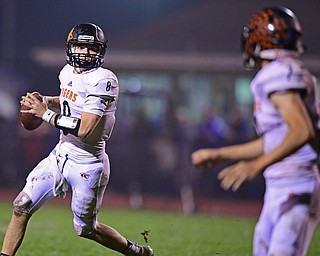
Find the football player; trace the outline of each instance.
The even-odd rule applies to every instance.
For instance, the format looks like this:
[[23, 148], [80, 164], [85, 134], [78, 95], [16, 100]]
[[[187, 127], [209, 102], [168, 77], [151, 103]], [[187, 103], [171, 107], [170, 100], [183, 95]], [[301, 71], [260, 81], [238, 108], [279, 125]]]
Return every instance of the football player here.
[[[61, 92], [59, 96], [49, 97], [44, 96], [42, 101], [36, 98], [34, 94], [30, 93], [22, 97], [21, 103], [29, 107], [24, 113], [31, 113], [61, 130], [60, 140], [51, 153], [36, 166], [28, 175], [25, 186], [13, 202], [13, 214], [4, 239], [1, 255], [15, 255], [23, 239], [29, 219], [44, 203], [56, 196], [64, 197], [68, 189], [72, 189], [72, 207], [74, 229], [79, 236], [93, 240], [108, 248], [129, 256], [139, 255], [144, 256], [153, 256], [153, 249], [148, 246], [140, 246], [129, 241], [113, 228], [99, 222], [97, 217], [109, 179], [110, 171], [109, 158], [105, 151], [106, 141], [110, 138], [115, 122], [115, 115], [119, 94], [118, 80], [115, 74], [109, 70], [101, 67], [104, 61], [107, 40], [104, 33], [99, 26], [89, 23], [74, 26], [68, 34], [66, 45], [67, 63], [62, 69], [59, 76]], [[56, 113], [51, 109], [59, 107], [62, 112]]]
[[315, 228], [319, 222], [319, 208], [320, 196], [319, 173], [317, 162], [319, 151], [319, 107], [317, 85], [316, 79], [307, 69], [298, 57], [304, 50], [301, 26], [297, 18], [291, 10], [282, 8], [266, 8], [256, 13], [244, 28], [242, 34], [242, 45], [244, 65], [248, 69], [254, 69], [256, 74], [250, 86], [254, 101], [254, 115], [259, 138], [248, 143], [214, 149], [199, 149], [191, 155], [192, 164], [199, 167], [209, 167], [221, 160], [242, 160], [222, 170], [218, 175], [222, 188], [236, 190], [247, 180], [251, 180], [262, 171], [265, 178], [266, 186], [263, 208], [254, 232], [253, 251], [254, 256], [303, 256], [307, 254], [307, 250]]

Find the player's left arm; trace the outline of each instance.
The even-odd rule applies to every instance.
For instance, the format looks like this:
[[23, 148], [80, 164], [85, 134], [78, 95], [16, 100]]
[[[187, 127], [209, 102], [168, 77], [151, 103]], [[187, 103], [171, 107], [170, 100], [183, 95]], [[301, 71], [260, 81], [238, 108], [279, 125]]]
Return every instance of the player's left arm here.
[[[89, 136], [94, 130], [98, 124], [102, 117], [103, 116], [93, 113], [85, 112], [85, 111], [81, 113], [81, 118], [77, 118], [70, 116], [65, 116], [57, 113], [49, 109], [48, 100], [44, 97], [41, 103], [34, 95], [28, 94], [27, 102], [31, 109], [26, 111], [26, 112], [34, 114], [54, 126], [60, 129], [65, 133], [69, 133], [81, 138], [85, 138]], [[101, 104], [105, 109], [107, 107], [110, 97], [106, 96], [103, 98], [107, 98], [107, 100], [103, 100], [99, 96]], [[57, 100], [55, 96], [53, 100]]]
[[81, 116], [81, 121], [77, 136], [81, 138], [85, 138], [89, 136], [94, 130], [98, 124], [102, 117], [95, 114], [84, 112], [83, 112]]
[[83, 138], [87, 138], [94, 130], [97, 126], [105, 112], [108, 111], [109, 106], [113, 104], [113, 102], [117, 100], [118, 94], [118, 83], [116, 79], [108, 78], [104, 78], [95, 85], [89, 88], [87, 94], [80, 118], [76, 118], [67, 116], [57, 115], [50, 119], [50, 123], [51, 123], [56, 127], [60, 129], [65, 133], [70, 133], [78, 137]]
[[85, 138], [89, 136], [94, 130], [98, 124], [110, 104], [116, 100], [118, 96], [118, 81], [113, 79], [109, 78], [107, 79], [103, 79], [100, 81], [88, 91], [88, 95], [86, 101], [81, 117], [81, 121], [78, 132], [77, 136], [81, 138]]
[[[69, 133], [74, 135], [83, 139], [89, 136], [94, 130], [98, 124], [101, 119], [101, 116], [90, 113], [84, 112], [82, 113], [81, 118], [78, 118], [66, 116], [53, 112], [49, 110], [48, 114], [49, 113], [52, 113], [52, 116], [48, 118], [48, 122], [52, 125], [58, 128], [64, 132], [65, 134]], [[47, 112], [43, 114], [45, 115]]]
[[289, 129], [282, 143], [272, 151], [267, 154], [263, 154], [252, 161], [245, 162], [241, 162], [226, 168], [219, 173], [218, 177], [221, 181], [221, 186], [225, 189], [233, 188], [231, 189], [236, 190], [241, 186], [244, 181], [252, 179], [269, 166], [281, 160], [297, 150], [316, 136], [313, 128], [312, 123], [305, 106], [298, 91], [289, 91], [278, 93], [273, 93], [270, 95], [270, 99], [280, 112]]

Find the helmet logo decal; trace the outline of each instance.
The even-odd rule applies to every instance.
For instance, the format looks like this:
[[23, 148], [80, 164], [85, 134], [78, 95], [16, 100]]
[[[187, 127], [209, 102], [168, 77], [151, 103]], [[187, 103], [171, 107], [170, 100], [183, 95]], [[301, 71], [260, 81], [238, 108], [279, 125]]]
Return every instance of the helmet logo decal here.
[[84, 173], [80, 173], [81, 178], [84, 180], [88, 180], [90, 178], [90, 174]]
[[72, 35], [73, 35], [74, 28], [72, 28], [68, 35], [67, 40], [68, 43], [73, 37]]
[[81, 43], [81, 42], [88, 43], [93, 43], [94, 41], [94, 36], [84, 35], [79, 35], [78, 38], [78, 42]]

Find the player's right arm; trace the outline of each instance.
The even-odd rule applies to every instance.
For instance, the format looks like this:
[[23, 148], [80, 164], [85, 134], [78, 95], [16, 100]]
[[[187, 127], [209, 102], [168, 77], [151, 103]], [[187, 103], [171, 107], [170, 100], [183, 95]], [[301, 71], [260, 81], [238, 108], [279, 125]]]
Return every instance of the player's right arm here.
[[49, 108], [51, 107], [54, 108], [58, 108], [56, 109], [60, 108], [60, 101], [59, 96], [44, 96]]
[[22, 102], [27, 105], [30, 109], [24, 112], [33, 114], [54, 126], [60, 129], [66, 133], [70, 133], [76, 136], [81, 138], [85, 138], [91, 134], [94, 129], [97, 125], [101, 118], [100, 116], [94, 114], [82, 112], [81, 118], [70, 117], [61, 115], [49, 109], [49, 107], [60, 107], [60, 101], [58, 96], [50, 97], [52, 96], [42, 96], [42, 102], [38, 99], [37, 99], [35, 95], [31, 93], [27, 93], [27, 95], [22, 97]]
[[50, 108], [50, 107], [58, 109], [60, 108], [60, 101], [59, 96], [47, 96], [43, 95], [40, 93], [36, 91], [35, 92], [29, 93], [28, 93], [24, 96], [22, 96], [22, 101], [29, 97], [31, 96], [29, 95], [39, 95], [42, 100], [44, 99], [44, 100], [47, 104], [48, 107]]
[[263, 149], [262, 138], [257, 139], [246, 143], [236, 145], [218, 148], [206, 148], [197, 150], [191, 154], [191, 158], [192, 164], [200, 168], [205, 168], [212, 167], [216, 163], [223, 160], [246, 160], [258, 157], [263, 154]]

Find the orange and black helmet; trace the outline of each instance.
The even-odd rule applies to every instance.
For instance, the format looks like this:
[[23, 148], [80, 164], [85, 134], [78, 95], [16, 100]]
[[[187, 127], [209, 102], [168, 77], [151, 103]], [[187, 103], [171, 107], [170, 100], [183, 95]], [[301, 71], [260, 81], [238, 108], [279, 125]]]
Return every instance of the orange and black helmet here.
[[[95, 68], [101, 66], [104, 62], [104, 56], [106, 52], [106, 46], [107, 40], [104, 33], [100, 27], [92, 23], [86, 23], [80, 24], [72, 28], [68, 34], [66, 42], [66, 52], [67, 56], [66, 57], [67, 63], [74, 67], [78, 67], [88, 69]], [[89, 45], [95, 49], [96, 54], [84, 54], [74, 53], [73, 48], [74, 45]]]
[[253, 69], [260, 68], [259, 64], [261, 59], [275, 59], [279, 57], [291, 55], [297, 56], [304, 51], [302, 36], [302, 32], [300, 24], [294, 13], [289, 9], [282, 7], [277, 7], [273, 8], [266, 8], [253, 15], [251, 19], [243, 29], [241, 38], [241, 42], [244, 64], [247, 69]]

